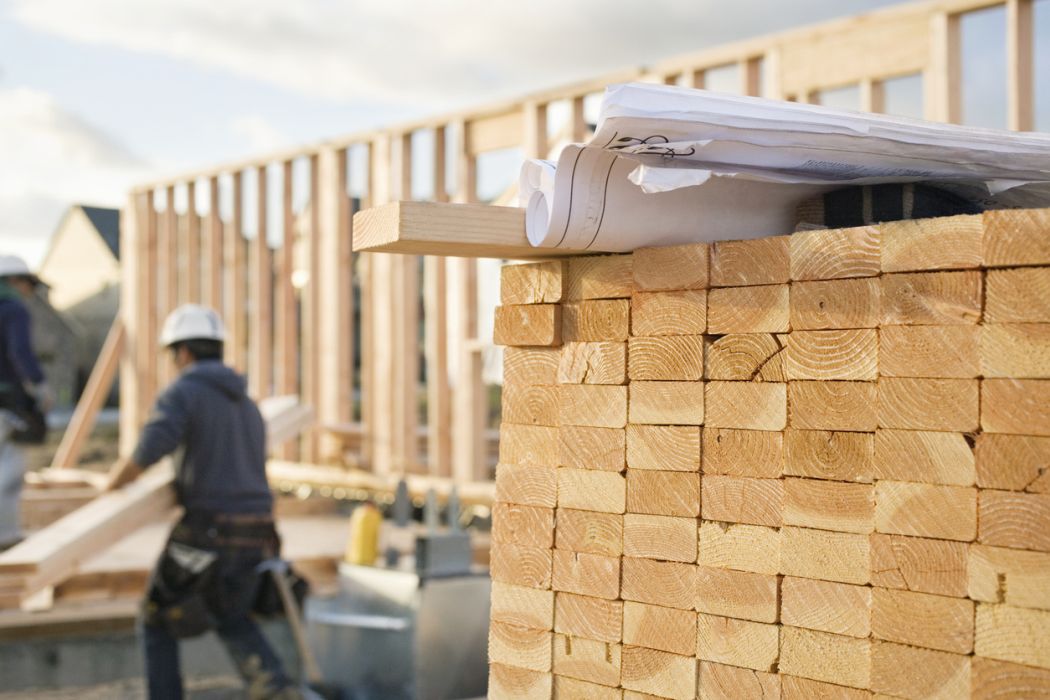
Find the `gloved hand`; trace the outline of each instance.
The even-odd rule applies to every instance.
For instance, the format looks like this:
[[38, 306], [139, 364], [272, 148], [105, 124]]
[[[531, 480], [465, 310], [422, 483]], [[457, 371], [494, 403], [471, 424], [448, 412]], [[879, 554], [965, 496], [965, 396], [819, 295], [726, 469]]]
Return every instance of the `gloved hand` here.
[[38, 407], [41, 412], [46, 414], [55, 406], [55, 399], [54, 392], [46, 381], [27, 387], [28, 393], [35, 399]]

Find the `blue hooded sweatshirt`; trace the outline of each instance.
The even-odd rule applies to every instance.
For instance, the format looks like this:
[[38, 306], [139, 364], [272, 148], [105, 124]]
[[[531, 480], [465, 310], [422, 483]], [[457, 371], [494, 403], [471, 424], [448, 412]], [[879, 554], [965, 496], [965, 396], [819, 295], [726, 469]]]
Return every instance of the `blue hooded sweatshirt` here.
[[44, 381], [44, 376], [31, 345], [31, 327], [30, 314], [23, 302], [11, 293], [3, 293], [9, 289], [5, 283], [0, 290], [0, 390], [16, 390], [26, 384], [37, 384]]
[[181, 448], [181, 455], [176, 458], [176, 489], [179, 503], [189, 512], [236, 513], [266, 513], [272, 511], [272, 497], [265, 474], [266, 448], [265, 424], [255, 403], [247, 396], [245, 378], [217, 360], [204, 360], [192, 364], [159, 396], [143, 429], [132, 459], [145, 468]]

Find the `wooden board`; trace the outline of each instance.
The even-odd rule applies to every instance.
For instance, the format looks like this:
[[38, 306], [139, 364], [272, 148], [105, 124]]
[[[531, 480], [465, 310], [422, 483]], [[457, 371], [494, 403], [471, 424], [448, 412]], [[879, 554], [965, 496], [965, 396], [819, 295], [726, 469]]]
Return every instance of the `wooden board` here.
[[581, 251], [535, 248], [528, 243], [525, 233], [524, 210], [519, 208], [456, 203], [400, 201], [385, 204], [358, 212], [353, 216], [353, 249], [357, 252], [373, 252], [515, 259], [537, 259], [578, 255]]

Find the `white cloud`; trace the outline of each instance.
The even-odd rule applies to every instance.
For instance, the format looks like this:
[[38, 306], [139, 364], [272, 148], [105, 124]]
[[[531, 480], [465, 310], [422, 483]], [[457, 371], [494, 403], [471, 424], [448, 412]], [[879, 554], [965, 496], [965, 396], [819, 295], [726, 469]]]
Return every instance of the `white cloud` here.
[[645, 4], [610, 0], [532, 0], [527, 4], [502, 0], [347, 0], [335, 3], [329, 0], [152, 0], [146, 12], [138, 0], [13, 0], [14, 17], [29, 26], [67, 38], [171, 56], [310, 94], [338, 99], [417, 101], [445, 105], [585, 78], [743, 37], [889, 4], [895, 0], [795, 0], [786, 12], [770, 12], [769, 0], [741, 0], [731, 3], [672, 0], [648, 0]]
[[229, 128], [232, 134], [240, 138], [251, 152], [270, 152], [288, 145], [289, 139], [265, 118], [259, 115], [252, 114], [237, 117], [231, 120]]
[[0, 170], [0, 248], [22, 254], [32, 261], [39, 259], [48, 239], [65, 208], [76, 202], [119, 206], [132, 183], [149, 172], [147, 166], [107, 134], [64, 109], [46, 93], [25, 88], [0, 90], [0, 151], [3, 155], [3, 166]]

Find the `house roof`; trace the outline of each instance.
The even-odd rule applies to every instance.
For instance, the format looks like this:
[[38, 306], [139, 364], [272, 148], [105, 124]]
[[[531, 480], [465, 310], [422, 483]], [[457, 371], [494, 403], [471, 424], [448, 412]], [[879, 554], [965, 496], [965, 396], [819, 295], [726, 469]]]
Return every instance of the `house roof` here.
[[82, 210], [100, 235], [116, 259], [120, 259], [119, 248], [120, 231], [119, 226], [119, 210], [115, 209], [79, 205]]

